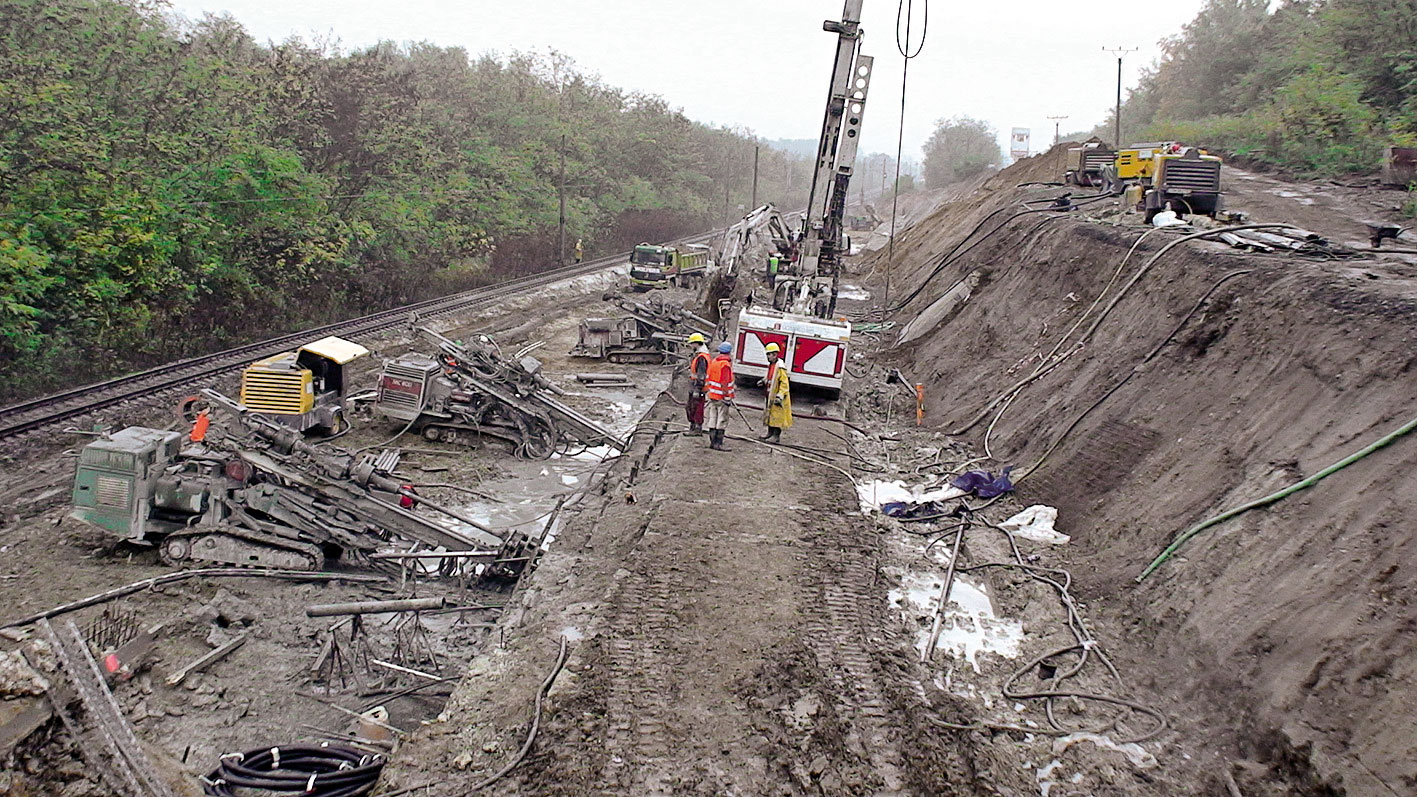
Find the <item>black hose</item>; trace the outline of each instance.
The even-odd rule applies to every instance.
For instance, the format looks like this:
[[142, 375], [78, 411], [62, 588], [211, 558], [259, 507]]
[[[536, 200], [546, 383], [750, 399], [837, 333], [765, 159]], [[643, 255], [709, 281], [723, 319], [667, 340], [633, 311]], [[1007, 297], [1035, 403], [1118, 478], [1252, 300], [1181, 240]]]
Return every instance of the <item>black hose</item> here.
[[370, 793], [376, 784], [385, 762], [384, 756], [367, 754], [345, 747], [324, 743], [318, 745], [286, 745], [223, 755], [216, 769], [202, 779], [205, 794], [214, 797], [237, 797], [239, 789], [261, 789], [269, 792], [302, 794], [311, 797], [356, 797]]
[[928, 284], [951, 264], [975, 247], [1002, 229], [1015, 219], [1027, 215], [1039, 213], [1062, 213], [1084, 202], [1097, 201], [1103, 197], [1096, 196], [1082, 198], [1067, 208], [1059, 208], [1051, 206], [1042, 208], [1033, 208], [1017, 211], [971, 243], [967, 247], [962, 245], [968, 241], [993, 217], [1006, 210], [1013, 210], [1013, 206], [1006, 206], [991, 213], [982, 220], [948, 252], [938, 258], [932, 271], [906, 296], [887, 309], [891, 313], [900, 311], [920, 294]]
[[1150, 353], [1118, 382], [1078, 415], [1073, 420], [1049, 446], [1035, 463], [1014, 477], [1014, 483], [1018, 484], [1037, 470], [1068, 436], [1092, 413], [1123, 387], [1166, 347], [1170, 342], [1190, 321], [1195, 314], [1218, 288], [1231, 279], [1251, 273], [1255, 269], [1243, 269], [1228, 273], [1213, 284], [1197, 301], [1191, 309], [1173, 329], [1152, 349]]

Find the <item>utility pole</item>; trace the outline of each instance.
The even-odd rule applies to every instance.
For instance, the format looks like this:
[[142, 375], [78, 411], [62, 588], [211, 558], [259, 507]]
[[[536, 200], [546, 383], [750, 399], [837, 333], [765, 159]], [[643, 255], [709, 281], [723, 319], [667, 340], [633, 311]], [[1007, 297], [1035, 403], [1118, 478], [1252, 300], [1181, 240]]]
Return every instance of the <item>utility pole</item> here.
[[758, 184], [759, 168], [760, 144], [755, 147], [752, 189], [752, 204], [750, 210], [758, 208]]
[[566, 136], [563, 132], [561, 139], [558, 187], [559, 209], [557, 263], [559, 267], [565, 265], [566, 190], [566, 170], [565, 166], [566, 146]]
[[1069, 118], [1068, 116], [1049, 116], [1045, 118], [1055, 122], [1055, 135], [1053, 143], [1055, 147], [1060, 141], [1060, 121]]
[[1110, 48], [1103, 46], [1102, 51], [1113, 53], [1117, 56], [1117, 71], [1116, 100], [1114, 116], [1115, 130], [1115, 146], [1118, 150], [1122, 148], [1120, 111], [1122, 86], [1122, 72], [1123, 58], [1126, 53], [1137, 52], [1140, 48], [1124, 48], [1120, 47]]

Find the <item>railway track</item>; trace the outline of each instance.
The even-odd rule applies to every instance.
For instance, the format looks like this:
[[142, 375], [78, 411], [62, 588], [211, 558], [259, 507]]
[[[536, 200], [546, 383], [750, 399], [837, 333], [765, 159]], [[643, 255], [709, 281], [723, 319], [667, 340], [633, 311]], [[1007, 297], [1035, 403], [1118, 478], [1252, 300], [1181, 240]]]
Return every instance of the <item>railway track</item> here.
[[[276, 337], [196, 357], [181, 360], [139, 372], [37, 398], [0, 408], [0, 439], [13, 437], [60, 423], [74, 417], [180, 387], [196, 390], [201, 380], [210, 380], [241, 368], [258, 359], [287, 350], [296, 345], [330, 335], [357, 339], [405, 324], [411, 312], [424, 319], [447, 315], [568, 279], [599, 272], [626, 262], [628, 251], [593, 260], [364, 316]], [[714, 232], [678, 239], [669, 243], [697, 243], [712, 239]]]

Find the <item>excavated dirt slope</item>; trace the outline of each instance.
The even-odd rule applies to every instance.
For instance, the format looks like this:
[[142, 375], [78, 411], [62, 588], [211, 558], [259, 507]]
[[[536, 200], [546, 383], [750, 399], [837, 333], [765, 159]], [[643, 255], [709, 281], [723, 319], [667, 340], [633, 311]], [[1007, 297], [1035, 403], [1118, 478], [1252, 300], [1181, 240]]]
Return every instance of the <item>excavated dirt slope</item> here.
[[[943, 205], [897, 242], [896, 283], [920, 293], [891, 317], [904, 325], [955, 285], [954, 298], [936, 307], [938, 319], [888, 356], [926, 389], [929, 422], [982, 450], [985, 442], [997, 461], [1027, 468], [1051, 453], [1019, 486], [1023, 502], [1055, 505], [1073, 542], [1063, 550], [1089, 608], [1128, 633], [1114, 651], [1137, 680], [1175, 706], [1173, 725], [1219, 761], [1243, 794], [1417, 794], [1417, 575], [1416, 433], [1284, 500], [1217, 525], [1197, 537], [1139, 586], [1134, 580], [1154, 555], [1191, 524], [1284, 487], [1362, 448], [1416, 416], [1417, 269], [1399, 259], [1325, 260], [1238, 253], [1213, 242], [1180, 243], [1134, 283], [1083, 346], [1021, 392], [1002, 415], [981, 412], [991, 400], [1029, 375], [1111, 282], [1125, 254], [1145, 230], [1134, 217], [1034, 214], [1013, 221], [927, 281], [935, 263], [989, 213], [1050, 191], [1015, 187], [1025, 181], [1058, 179], [1061, 148], [1000, 172], [968, 199]], [[1357, 193], [1326, 217], [1303, 199], [1316, 186], [1277, 190], [1266, 180], [1229, 179], [1231, 209], [1251, 209], [1254, 221], [1295, 221], [1349, 243], [1362, 234], [1358, 216], [1396, 204], [1391, 195]], [[1075, 340], [1153, 255], [1180, 234], [1157, 232], [1141, 242]]]

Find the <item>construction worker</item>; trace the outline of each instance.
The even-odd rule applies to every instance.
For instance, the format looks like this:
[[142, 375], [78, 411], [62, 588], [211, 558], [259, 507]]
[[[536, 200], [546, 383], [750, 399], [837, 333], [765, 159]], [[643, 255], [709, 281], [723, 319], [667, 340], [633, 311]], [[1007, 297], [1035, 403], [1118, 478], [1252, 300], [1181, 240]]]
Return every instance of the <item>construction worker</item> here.
[[787, 368], [781, 358], [781, 349], [777, 343], [769, 343], [765, 348], [768, 361], [768, 373], [765, 381], [766, 399], [764, 410], [764, 422], [768, 430], [762, 439], [779, 444], [783, 429], [790, 428], [793, 422], [790, 394], [790, 382]]
[[582, 239], [577, 238], [574, 248], [574, 256], [576, 264], [580, 264], [583, 260], [584, 252]]
[[727, 450], [723, 443], [729, 410], [734, 398], [735, 379], [732, 371], [731, 344], [725, 341], [719, 344], [718, 353], [709, 364], [705, 383], [707, 400], [705, 425], [710, 434], [710, 448], [721, 451]]
[[771, 252], [768, 258], [768, 285], [769, 289], [775, 288], [775, 282], [780, 266], [780, 255], [776, 252]]
[[705, 336], [696, 332], [689, 336], [688, 343], [694, 347], [688, 366], [690, 386], [686, 400], [686, 414], [690, 427], [689, 434], [694, 435], [702, 434], [703, 430], [705, 401], [705, 384], [710, 363], [710, 354], [706, 344]]

